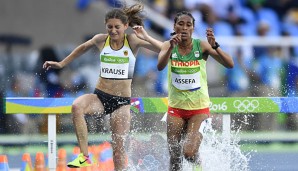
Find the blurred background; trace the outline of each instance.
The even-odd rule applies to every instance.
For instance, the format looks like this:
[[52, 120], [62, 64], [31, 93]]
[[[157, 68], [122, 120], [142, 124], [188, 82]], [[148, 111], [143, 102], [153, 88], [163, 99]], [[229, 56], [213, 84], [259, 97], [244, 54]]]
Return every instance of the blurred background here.
[[[214, 29], [216, 39], [224, 50], [233, 56], [235, 64], [234, 69], [225, 69], [209, 57], [207, 64], [210, 97], [297, 97], [298, 86], [298, 0], [292, 0], [142, 0], [141, 3], [145, 4], [145, 9], [143, 14], [145, 18], [145, 27], [149, 34], [162, 41], [168, 40], [173, 29], [173, 19], [176, 13], [183, 10], [190, 11], [195, 18], [195, 26], [194, 37], [206, 40], [205, 33], [206, 28], [210, 27]], [[76, 60], [62, 70], [52, 70], [45, 72], [42, 68], [43, 62], [47, 60], [59, 61], [66, 57], [75, 47], [98, 33], [105, 33], [104, 17], [106, 12], [115, 7], [120, 7], [123, 1], [111, 0], [28, 0], [24, 1], [12, 0], [0, 0], [0, 81], [0, 97], [77, 97], [85, 93], [92, 93], [99, 73], [99, 52], [94, 48]], [[282, 155], [274, 156], [258, 156], [252, 159], [258, 161], [251, 167], [258, 167], [266, 157], [272, 162], [265, 170], [279, 170], [277, 165], [271, 169], [270, 165], [276, 164], [273, 158], [288, 156], [288, 152], [294, 152], [296, 159], [292, 157], [286, 159], [286, 166], [293, 160], [297, 163], [298, 154], [298, 116], [294, 113], [285, 114], [281, 113], [274, 114], [260, 114], [232, 115], [233, 123], [232, 128], [236, 130], [241, 129], [241, 141], [244, 145], [243, 149], [248, 151], [259, 148], [266, 151], [262, 154], [283, 151]], [[167, 70], [157, 71], [157, 54], [147, 50], [142, 49], [138, 55], [133, 84], [133, 97], [162, 97], [167, 96]], [[15, 146], [14, 142], [21, 137], [31, 136], [46, 137], [47, 131], [47, 115], [26, 114], [6, 115], [0, 109], [0, 141], [2, 152], [6, 146]], [[141, 133], [165, 131], [165, 125], [158, 123], [162, 115], [134, 115], [132, 129]], [[58, 115], [57, 126], [58, 136], [64, 136], [58, 139], [59, 145], [64, 145], [71, 140], [70, 144], [76, 144], [76, 139], [72, 136], [68, 139], [66, 135], [74, 135], [71, 115]], [[110, 132], [105, 118], [86, 117], [89, 122], [89, 130], [96, 137], [90, 141], [98, 141], [98, 133], [105, 133]], [[220, 115], [215, 116], [215, 128], [220, 127]], [[1, 142], [8, 136], [12, 141]], [[127, 0], [128, 5], [137, 1]], [[36, 141], [34, 145], [41, 145]], [[265, 142], [264, 137], [269, 137]], [[298, 164], [292, 168], [298, 168]]]

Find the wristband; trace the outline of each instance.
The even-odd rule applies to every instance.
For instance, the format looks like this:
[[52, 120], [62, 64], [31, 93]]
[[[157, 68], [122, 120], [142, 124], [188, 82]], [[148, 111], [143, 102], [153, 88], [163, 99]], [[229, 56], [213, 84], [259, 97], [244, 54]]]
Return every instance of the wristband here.
[[219, 47], [221, 46], [216, 42], [215, 41], [215, 46], [213, 46], [211, 47], [215, 50]]

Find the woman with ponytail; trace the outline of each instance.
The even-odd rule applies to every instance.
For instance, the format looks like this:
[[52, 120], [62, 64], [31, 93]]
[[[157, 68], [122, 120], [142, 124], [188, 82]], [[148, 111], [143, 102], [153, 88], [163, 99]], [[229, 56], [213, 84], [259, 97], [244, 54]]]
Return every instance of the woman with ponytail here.
[[[53, 61], [46, 61], [43, 66], [44, 69], [60, 69], [64, 67], [75, 59], [83, 54], [94, 46], [98, 48], [100, 52], [100, 72], [94, 93], [82, 95], [75, 100], [72, 105], [72, 113], [74, 126], [78, 142], [81, 152], [76, 159], [68, 163], [68, 167], [74, 168], [78, 168], [92, 165], [91, 161], [88, 155], [87, 123], [84, 118], [85, 114], [105, 116], [103, 115], [110, 115], [110, 123], [112, 134], [113, 160], [115, 165], [115, 171], [126, 170], [126, 153], [124, 147], [125, 140], [129, 132], [131, 119], [130, 108], [131, 86], [137, 53], [139, 48], [143, 47], [158, 53], [160, 50], [162, 42], [158, 41], [147, 34], [143, 27], [143, 21], [140, 15], [143, 9], [143, 4], [136, 4], [129, 7], [117, 8], [113, 9], [106, 14], [105, 19], [105, 25], [108, 33], [98, 34], [89, 40], [75, 48], [65, 59], [59, 62]], [[128, 27], [132, 27], [134, 33], [130, 34], [125, 33]]]

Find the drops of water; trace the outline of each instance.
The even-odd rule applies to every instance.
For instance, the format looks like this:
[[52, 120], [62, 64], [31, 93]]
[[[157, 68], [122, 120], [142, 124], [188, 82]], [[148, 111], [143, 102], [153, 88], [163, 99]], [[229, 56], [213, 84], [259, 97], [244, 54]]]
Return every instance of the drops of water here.
[[235, 171], [249, 171], [249, 167], [250, 153], [245, 154], [241, 151], [239, 143], [240, 139], [238, 135], [239, 135], [239, 131], [233, 131], [230, 135], [226, 136], [225, 134], [217, 133], [216, 131], [212, 131], [204, 136], [201, 146], [200, 150], [200, 154], [202, 162], [202, 169], [205, 171], [220, 171], [224, 170]]
[[[249, 167], [250, 153], [243, 153], [240, 148], [239, 142], [240, 140], [239, 136], [240, 130], [234, 131], [229, 135], [226, 135], [219, 132], [213, 130], [209, 131], [204, 136], [199, 152], [200, 153], [201, 165], [203, 171], [224, 171], [222, 170], [231, 171], [249, 171]], [[129, 138], [130, 140], [128, 147], [128, 154], [130, 159], [129, 164], [129, 171], [151, 171], [168, 170], [169, 164], [169, 158], [166, 139], [165, 140], [165, 135], [163, 136], [155, 134], [152, 134], [148, 140], [138, 140], [132, 136]], [[183, 163], [183, 170], [188, 171], [193, 171], [193, 165], [184, 160]], [[154, 139], [154, 135], [159, 140]]]
[[165, 139], [162, 135], [155, 133], [148, 137], [150, 138], [147, 140], [139, 140], [133, 136], [129, 137], [128, 149], [129, 163], [129, 171], [151, 171], [168, 170], [169, 157], [167, 147], [167, 143]]

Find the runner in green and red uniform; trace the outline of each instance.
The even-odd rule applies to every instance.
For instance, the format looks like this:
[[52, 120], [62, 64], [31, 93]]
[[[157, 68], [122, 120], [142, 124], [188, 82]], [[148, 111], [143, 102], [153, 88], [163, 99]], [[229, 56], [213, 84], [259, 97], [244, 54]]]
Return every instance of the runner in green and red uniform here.
[[215, 39], [213, 30], [209, 28], [206, 31], [208, 42], [192, 38], [192, 34], [194, 30], [194, 24], [195, 20], [190, 13], [184, 11], [179, 13], [178, 13], [174, 20], [174, 33], [171, 39], [163, 43], [161, 51], [158, 57], [158, 69], [162, 71], [168, 63], [169, 88], [168, 97], [169, 103], [167, 121], [167, 136], [169, 145], [170, 159], [170, 170], [175, 171], [182, 170], [182, 160], [183, 156], [189, 161], [195, 163], [199, 163], [198, 153], [202, 138], [202, 134], [199, 130], [202, 122], [209, 117], [209, 107], [210, 103], [207, 83], [206, 64], [209, 55], [211, 55], [214, 59], [227, 68], [232, 68], [234, 64], [232, 58], [221, 49]]

